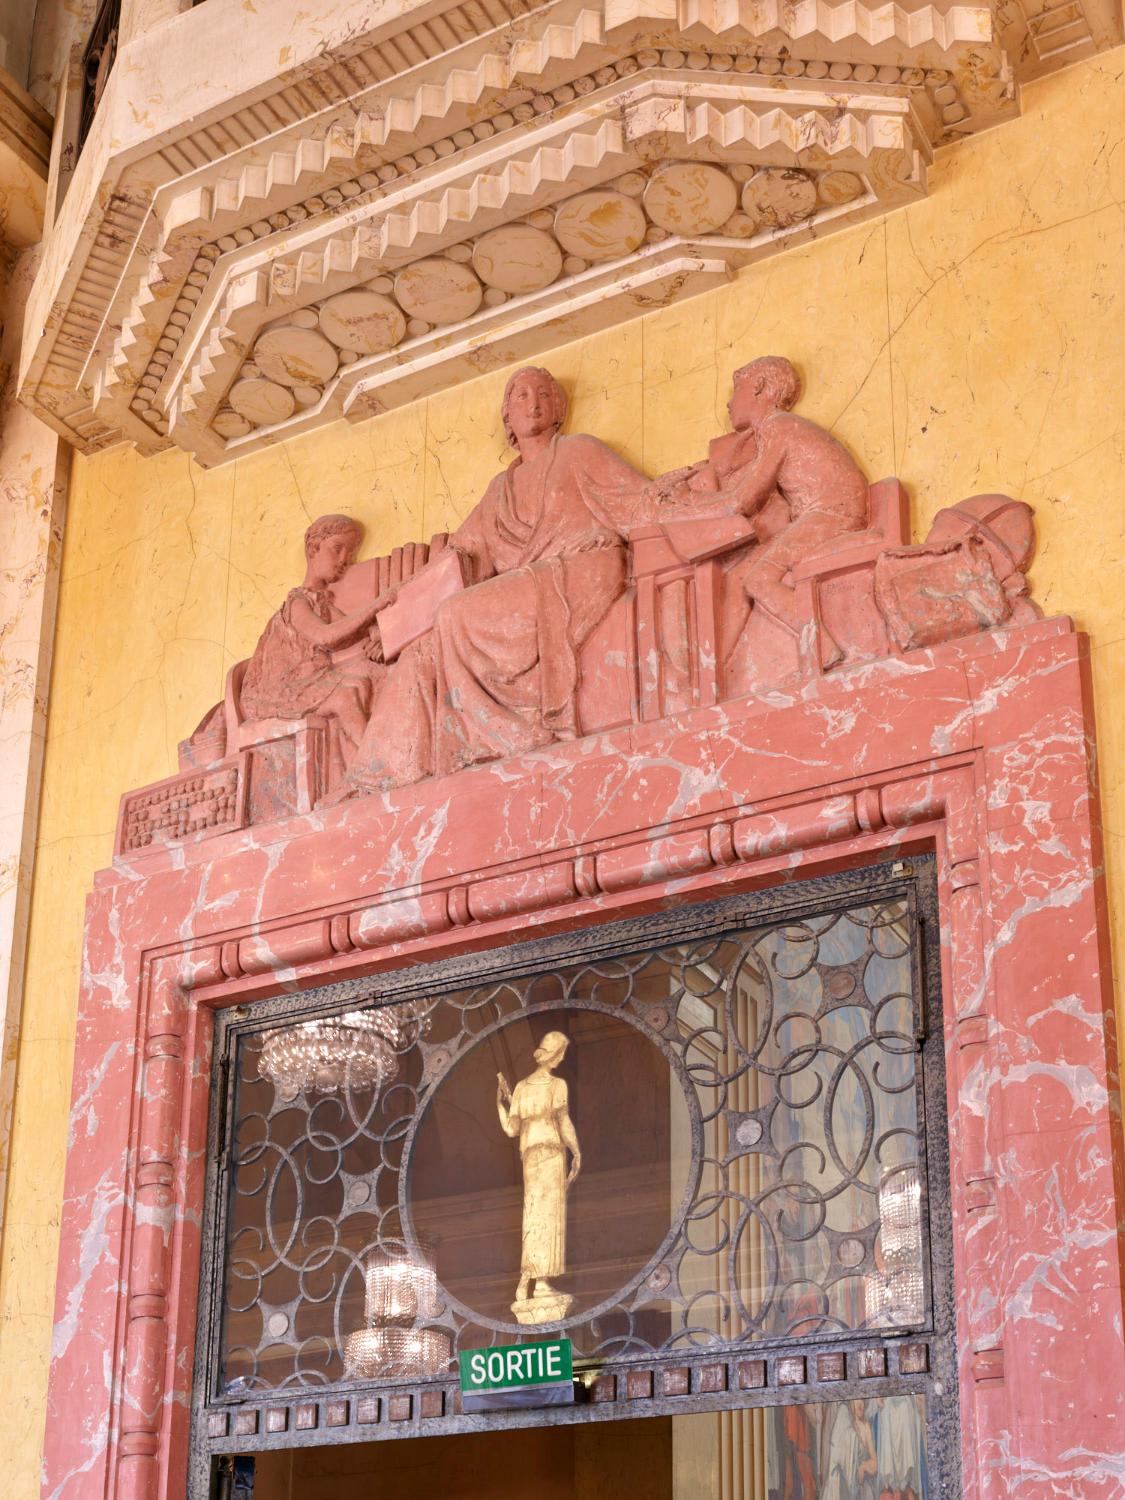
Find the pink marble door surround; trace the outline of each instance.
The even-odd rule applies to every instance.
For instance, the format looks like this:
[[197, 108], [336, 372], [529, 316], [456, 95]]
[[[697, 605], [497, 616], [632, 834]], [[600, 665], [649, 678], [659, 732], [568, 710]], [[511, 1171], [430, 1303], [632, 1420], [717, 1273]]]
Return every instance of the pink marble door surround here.
[[[547, 370], [517, 371], [505, 390], [501, 421], [517, 454], [455, 534], [402, 557], [353, 564], [360, 532], [348, 517], [321, 517], [305, 535], [306, 572], [181, 753], [180, 775], [124, 797], [114, 867], [98, 876], [88, 907], [44, 1483], [51, 1500], [174, 1500], [186, 1474], [213, 1015], [216, 1007], [651, 909], [923, 848], [936, 851], [940, 886], [964, 1483], [966, 1496], [1119, 1496], [1125, 1471], [1125, 1377], [1118, 1236], [1121, 1156], [1085, 645], [1066, 619], [1041, 621], [1026, 584], [1034, 537], [1029, 506], [1002, 496], [975, 496], [941, 512], [925, 542], [911, 544], [898, 481], [873, 485], [831, 434], [793, 413], [801, 383], [789, 361], [766, 356], [735, 372], [732, 426], [696, 465], [649, 481], [593, 436], [562, 436], [567, 396]], [[389, 665], [379, 620], [426, 587], [410, 576], [455, 548], [465, 587], [429, 600]]]
[[1123, 1190], [1086, 642], [1065, 617], [995, 629], [851, 669], [774, 700], [732, 699], [217, 837], [145, 847], [100, 874], [88, 903], [43, 1489], [54, 1500], [172, 1500], [183, 1493], [187, 1454], [212, 1017], [216, 1008], [352, 976], [894, 855], [933, 848], [939, 869], [964, 1483], [969, 1499], [1120, 1496], [1125, 1468], [1125, 1378], [1119, 1226]]

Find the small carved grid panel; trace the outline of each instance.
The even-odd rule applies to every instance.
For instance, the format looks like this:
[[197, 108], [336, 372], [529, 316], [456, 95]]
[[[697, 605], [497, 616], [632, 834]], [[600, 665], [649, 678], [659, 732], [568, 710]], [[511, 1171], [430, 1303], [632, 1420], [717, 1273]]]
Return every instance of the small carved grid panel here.
[[150, 846], [203, 833], [216, 834], [239, 828], [243, 822], [243, 775], [239, 761], [233, 761], [213, 771], [195, 771], [163, 781], [125, 799], [116, 854], [127, 855]]
[[[454, 1378], [458, 1351], [562, 1333], [571, 1338], [586, 1400], [545, 1423], [663, 1410], [868, 1398], [903, 1391], [925, 1394], [932, 1464], [948, 1472], [950, 1414], [932, 1389], [954, 1389], [942, 1132], [924, 1132], [926, 1097], [942, 1107], [940, 1047], [925, 1044], [926, 992], [933, 993], [929, 863], [923, 860], [717, 903], [267, 1002], [219, 1026], [208, 1278], [216, 1296], [203, 1308], [196, 1395], [197, 1454], [504, 1424], [461, 1414]], [[388, 1288], [400, 1272], [412, 1282], [407, 1303]]]

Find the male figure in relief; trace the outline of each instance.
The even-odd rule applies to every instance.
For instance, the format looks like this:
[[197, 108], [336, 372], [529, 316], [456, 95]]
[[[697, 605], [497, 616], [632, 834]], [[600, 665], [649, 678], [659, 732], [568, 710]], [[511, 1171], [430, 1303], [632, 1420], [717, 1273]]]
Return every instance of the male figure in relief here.
[[[741, 607], [730, 611], [723, 637], [727, 656], [753, 607], [761, 608], [795, 636], [801, 632], [789, 570], [833, 539], [868, 526], [868, 480], [844, 446], [826, 430], [791, 411], [800, 393], [800, 379], [792, 363], [781, 357], [766, 355], [735, 371], [728, 409], [734, 431], [712, 440], [707, 458], [690, 467], [672, 471], [652, 481], [652, 491], [665, 506], [699, 515], [728, 514], [732, 508], [754, 522], [758, 541], [730, 572], [741, 596]], [[827, 667], [841, 655], [829, 642]]]

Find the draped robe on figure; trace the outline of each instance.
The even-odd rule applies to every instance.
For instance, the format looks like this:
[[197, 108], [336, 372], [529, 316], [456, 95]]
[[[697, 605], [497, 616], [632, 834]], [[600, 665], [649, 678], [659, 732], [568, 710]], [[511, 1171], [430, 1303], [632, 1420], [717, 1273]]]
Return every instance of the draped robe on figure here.
[[568, 1113], [568, 1089], [565, 1080], [539, 1072], [517, 1083], [511, 1098], [509, 1121], [514, 1126], [518, 1125], [524, 1182], [522, 1230], [521, 1276], [543, 1279], [566, 1272], [566, 1150], [558, 1121]]
[[432, 631], [406, 647], [388, 674], [352, 768], [351, 779], [362, 785], [386, 788], [408, 784], [474, 764], [535, 749], [579, 734], [576, 707], [580, 646], [624, 589], [626, 578], [625, 532], [650, 517], [652, 507], [641, 499], [645, 478], [593, 436], [555, 436], [544, 450], [526, 462], [519, 458], [491, 482], [484, 496], [449, 542], [462, 556], [470, 587], [440, 604]]

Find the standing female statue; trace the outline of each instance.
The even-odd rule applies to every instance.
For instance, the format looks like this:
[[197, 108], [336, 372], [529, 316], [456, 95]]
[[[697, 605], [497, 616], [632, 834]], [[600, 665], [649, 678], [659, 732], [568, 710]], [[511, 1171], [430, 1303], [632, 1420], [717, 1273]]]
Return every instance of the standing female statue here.
[[[575, 1130], [569, 1115], [567, 1083], [552, 1074], [565, 1055], [569, 1039], [559, 1031], [548, 1032], [533, 1053], [537, 1068], [511, 1090], [503, 1074], [498, 1074], [497, 1106], [501, 1127], [509, 1137], [518, 1137], [524, 1182], [520, 1277], [512, 1310], [520, 1324], [540, 1324], [564, 1319], [574, 1298], [554, 1290], [548, 1279], [566, 1271], [566, 1196], [580, 1169], [581, 1155]], [[572, 1154], [569, 1173], [566, 1164], [567, 1150]]]

